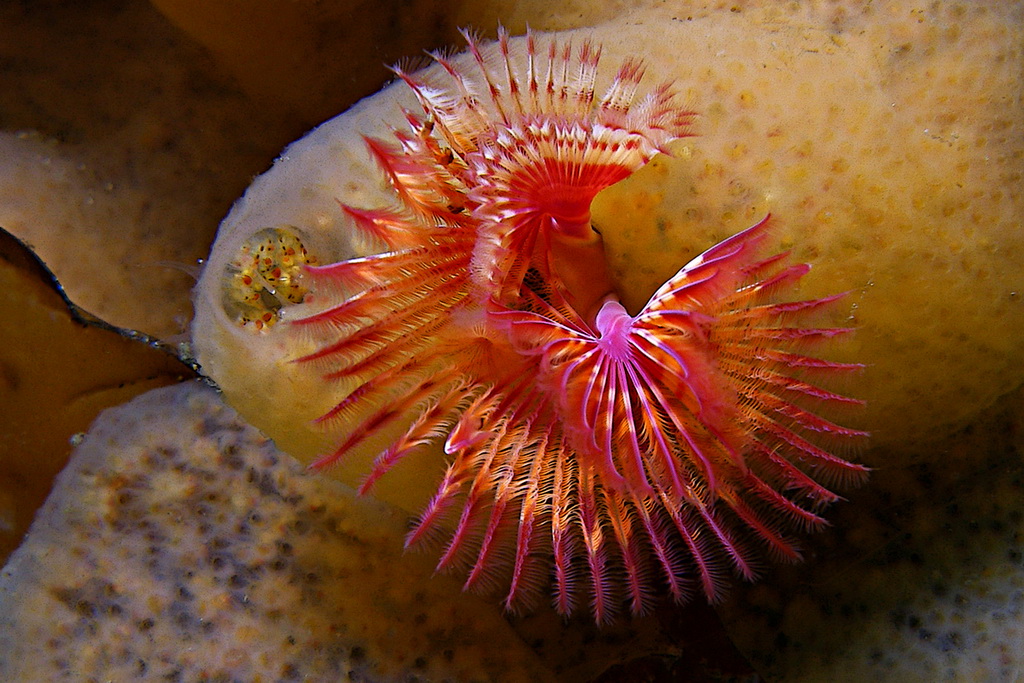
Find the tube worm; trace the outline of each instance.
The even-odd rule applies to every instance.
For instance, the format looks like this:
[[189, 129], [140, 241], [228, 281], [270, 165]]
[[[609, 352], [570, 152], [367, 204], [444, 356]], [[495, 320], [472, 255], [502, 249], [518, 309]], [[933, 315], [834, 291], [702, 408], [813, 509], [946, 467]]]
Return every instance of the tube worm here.
[[400, 434], [377, 455], [359, 491], [365, 492], [413, 449], [441, 441], [449, 463], [435, 494], [408, 535], [407, 545], [438, 544], [440, 569], [463, 572], [466, 588], [503, 591], [509, 610], [528, 608], [551, 584], [557, 610], [567, 616], [585, 602], [598, 622], [605, 622], [624, 606], [635, 615], [649, 610], [662, 587], [681, 603], [697, 589], [710, 601], [720, 599], [728, 574], [754, 579], [762, 555], [793, 561], [800, 553], [790, 532], [820, 527], [822, 508], [839, 497], [828, 488], [861, 481], [867, 469], [831, 453], [832, 447], [867, 436], [818, 416], [820, 408], [858, 403], [814, 382], [859, 368], [806, 355], [808, 347], [849, 330], [807, 324], [840, 297], [790, 302], [783, 297], [809, 268], [761, 252], [770, 233], [768, 218], [692, 260], [658, 290], [639, 314], [631, 317], [619, 302], [598, 235], [590, 226], [590, 205], [597, 192], [625, 178], [690, 130], [694, 114], [678, 104], [668, 84], [637, 96], [644, 69], [636, 59], [621, 65], [603, 97], [596, 94], [600, 48], [586, 41], [578, 48], [529, 35], [518, 53], [502, 31], [496, 44], [484, 45], [468, 35], [469, 68], [444, 55], [434, 55], [441, 75], [398, 74], [416, 94], [424, 112], [407, 112], [408, 130], [396, 131], [394, 142], [366, 141], [396, 193], [395, 208], [343, 208], [358, 230], [384, 248], [378, 255], [307, 269], [305, 279], [320, 310], [291, 322], [317, 340], [317, 349], [297, 361], [313, 365], [348, 394], [319, 421], [338, 435], [338, 446], [313, 464], [325, 468], [354, 452], [383, 429]]

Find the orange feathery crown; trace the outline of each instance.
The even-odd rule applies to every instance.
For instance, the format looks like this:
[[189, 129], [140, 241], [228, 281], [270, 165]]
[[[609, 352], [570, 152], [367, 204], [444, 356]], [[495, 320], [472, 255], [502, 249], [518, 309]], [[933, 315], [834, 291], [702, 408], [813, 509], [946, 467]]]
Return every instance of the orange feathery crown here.
[[359, 230], [385, 247], [381, 254], [308, 269], [306, 276], [322, 310], [291, 323], [326, 341], [298, 362], [315, 364], [326, 380], [350, 392], [319, 421], [338, 434], [338, 446], [313, 466], [329, 467], [382, 429], [413, 419], [406, 431], [377, 456], [360, 490], [364, 492], [412, 450], [441, 439], [450, 462], [437, 490], [407, 538], [407, 546], [431, 540], [443, 544], [438, 568], [463, 571], [467, 588], [501, 589], [508, 609], [523, 609], [552, 584], [555, 607], [568, 616], [584, 597], [598, 622], [607, 621], [625, 604], [634, 615], [649, 610], [661, 585], [682, 603], [696, 586], [711, 601], [719, 599], [729, 570], [749, 579], [756, 575], [761, 549], [774, 559], [798, 559], [799, 551], [788, 531], [822, 526], [821, 508], [839, 497], [826, 487], [859, 482], [868, 470], [833, 455], [826, 447], [866, 436], [816, 415], [821, 406], [859, 402], [819, 387], [810, 380], [860, 368], [803, 355], [809, 344], [845, 333], [847, 329], [803, 327], [802, 322], [840, 297], [791, 302], [779, 298], [809, 269], [760, 252], [768, 233], [768, 218], [690, 261], [633, 317], [620, 304], [606, 266], [600, 237], [590, 228], [590, 205], [597, 192], [629, 176], [674, 140], [689, 135], [693, 113], [677, 105], [667, 84], [637, 99], [644, 66], [634, 59], [623, 64], [601, 100], [594, 94], [600, 49], [586, 41], [577, 51], [552, 39], [542, 51], [534, 34], [516, 54], [503, 30], [495, 44], [483, 45], [468, 35], [469, 65], [438, 54], [439, 75], [397, 73], [414, 91], [426, 115], [406, 114], [409, 130], [395, 132], [396, 143], [366, 140], [398, 197], [395, 208], [343, 208]]

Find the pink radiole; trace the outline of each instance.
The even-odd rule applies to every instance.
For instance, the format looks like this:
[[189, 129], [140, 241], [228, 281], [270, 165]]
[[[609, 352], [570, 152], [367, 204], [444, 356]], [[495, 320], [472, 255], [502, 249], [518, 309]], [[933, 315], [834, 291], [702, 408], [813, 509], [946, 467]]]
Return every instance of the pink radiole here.
[[606, 622], [625, 605], [633, 615], [648, 611], [665, 588], [681, 604], [698, 588], [711, 602], [720, 598], [729, 573], [753, 579], [764, 554], [783, 561], [800, 558], [791, 533], [823, 526], [822, 508], [839, 497], [828, 488], [862, 481], [868, 470], [831, 453], [867, 435], [819, 417], [820, 408], [860, 403], [819, 386], [817, 380], [861, 368], [804, 355], [811, 345], [849, 331], [804, 325], [841, 297], [789, 302], [782, 297], [810, 268], [760, 253], [770, 233], [768, 217], [692, 260], [658, 290], [635, 317], [618, 302], [599, 236], [590, 226], [590, 205], [596, 193], [628, 176], [689, 131], [695, 114], [677, 104], [667, 84], [637, 97], [644, 66], [637, 60], [625, 61], [601, 100], [594, 95], [600, 49], [586, 41], [579, 48], [527, 35], [523, 52], [514, 55], [505, 32], [487, 46], [467, 35], [471, 66], [463, 69], [446, 56], [434, 55], [443, 75], [397, 74], [414, 90], [424, 114], [406, 113], [409, 129], [395, 133], [395, 143], [366, 140], [399, 199], [395, 208], [343, 208], [363, 234], [381, 245], [384, 253], [308, 269], [306, 277], [323, 310], [291, 323], [319, 340], [317, 350], [301, 359], [349, 394], [318, 421], [338, 435], [338, 446], [313, 466], [333, 465], [381, 430], [399, 428], [399, 436], [377, 456], [359, 491], [366, 492], [410, 451], [442, 439], [449, 463], [435, 494], [408, 535], [406, 545], [439, 544], [439, 569], [462, 571], [466, 587], [503, 591], [508, 610], [526, 609], [551, 585], [557, 610], [567, 616], [586, 600], [597, 622]]

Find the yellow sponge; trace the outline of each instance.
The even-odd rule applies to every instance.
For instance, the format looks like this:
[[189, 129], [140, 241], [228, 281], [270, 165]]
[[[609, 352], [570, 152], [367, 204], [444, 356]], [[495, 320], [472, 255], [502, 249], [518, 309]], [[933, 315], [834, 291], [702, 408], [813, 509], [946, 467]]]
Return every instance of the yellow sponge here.
[[[677, 144], [636, 175], [598, 197], [593, 213], [626, 304], [637, 310], [657, 286], [700, 251], [771, 213], [776, 218], [778, 243], [814, 266], [799, 292], [803, 299], [847, 290], [848, 319], [831, 321], [859, 328], [853, 340], [829, 350], [836, 360], [856, 360], [869, 366], [843, 390], [868, 401], [868, 408], [844, 421], [872, 430], [876, 442], [911, 454], [922, 441], [946, 434], [1024, 379], [1018, 357], [1024, 333], [1024, 311], [1020, 299], [1024, 203], [1019, 190], [1024, 154], [1021, 106], [1022, 26], [1002, 4], [935, 5], [925, 11], [887, 3], [854, 4], [858, 12], [800, 4], [694, 14], [663, 8], [629, 12], [614, 21], [577, 34], [603, 44], [606, 82], [627, 55], [646, 58], [649, 84], [671, 78], [696, 112], [698, 136]], [[301, 264], [326, 263], [364, 253], [338, 203], [369, 208], [393, 205], [385, 180], [366, 152], [361, 135], [392, 139], [391, 128], [404, 126], [402, 108], [418, 109], [410, 91], [398, 84], [364, 101], [288, 148], [271, 171], [258, 178], [224, 222], [195, 295], [194, 343], [199, 361], [237, 409], [286, 449], [307, 462], [330, 447], [313, 423], [345, 394], [343, 387], [332, 393], [308, 366], [291, 362], [312, 348], [285, 320], [302, 295]], [[383, 478], [377, 495], [415, 509], [436, 484], [443, 459], [428, 453]], [[337, 472], [350, 481], [367, 466], [357, 459]], [[271, 259], [259, 266], [260, 249]]]

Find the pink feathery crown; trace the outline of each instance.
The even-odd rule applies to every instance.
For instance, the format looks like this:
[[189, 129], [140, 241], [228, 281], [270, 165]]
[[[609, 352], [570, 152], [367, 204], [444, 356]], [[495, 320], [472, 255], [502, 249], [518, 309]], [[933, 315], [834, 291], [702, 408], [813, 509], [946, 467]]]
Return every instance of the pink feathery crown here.
[[381, 430], [408, 425], [375, 459], [359, 491], [364, 492], [413, 450], [441, 441], [448, 466], [434, 495], [408, 535], [407, 545], [437, 544], [440, 569], [463, 572], [466, 587], [503, 591], [508, 610], [527, 609], [550, 585], [557, 610], [567, 616], [585, 602], [599, 623], [623, 608], [642, 615], [665, 590], [680, 604], [696, 590], [717, 601], [730, 574], [753, 579], [764, 557], [795, 561], [800, 553], [792, 533], [823, 526], [822, 508], [839, 498], [829, 488], [860, 482], [868, 470], [831, 452], [867, 435], [820, 417], [822, 408], [859, 403], [819, 384], [860, 367], [805, 355], [815, 344], [849, 331], [807, 324], [841, 297], [791, 302], [784, 297], [810, 267], [762, 252], [770, 233], [768, 218], [690, 260], [632, 317], [619, 302], [599, 237], [590, 226], [590, 205], [597, 192], [625, 178], [690, 130], [694, 114], [679, 105], [667, 84], [638, 96], [644, 65], [632, 59], [622, 64], [602, 98], [594, 92], [601, 49], [586, 40], [579, 48], [529, 34], [517, 50], [501, 30], [497, 43], [483, 44], [468, 35], [468, 57], [433, 56], [440, 68], [422, 74], [396, 73], [411, 87], [424, 111], [406, 114], [408, 126], [391, 143], [368, 138], [367, 145], [394, 189], [396, 203], [388, 208], [342, 207], [357, 229], [384, 247], [377, 255], [309, 268], [305, 276], [320, 301], [320, 311], [292, 322], [318, 339], [318, 349], [300, 359], [348, 394], [318, 421], [337, 437], [337, 446], [313, 465], [327, 468], [358, 449]]

